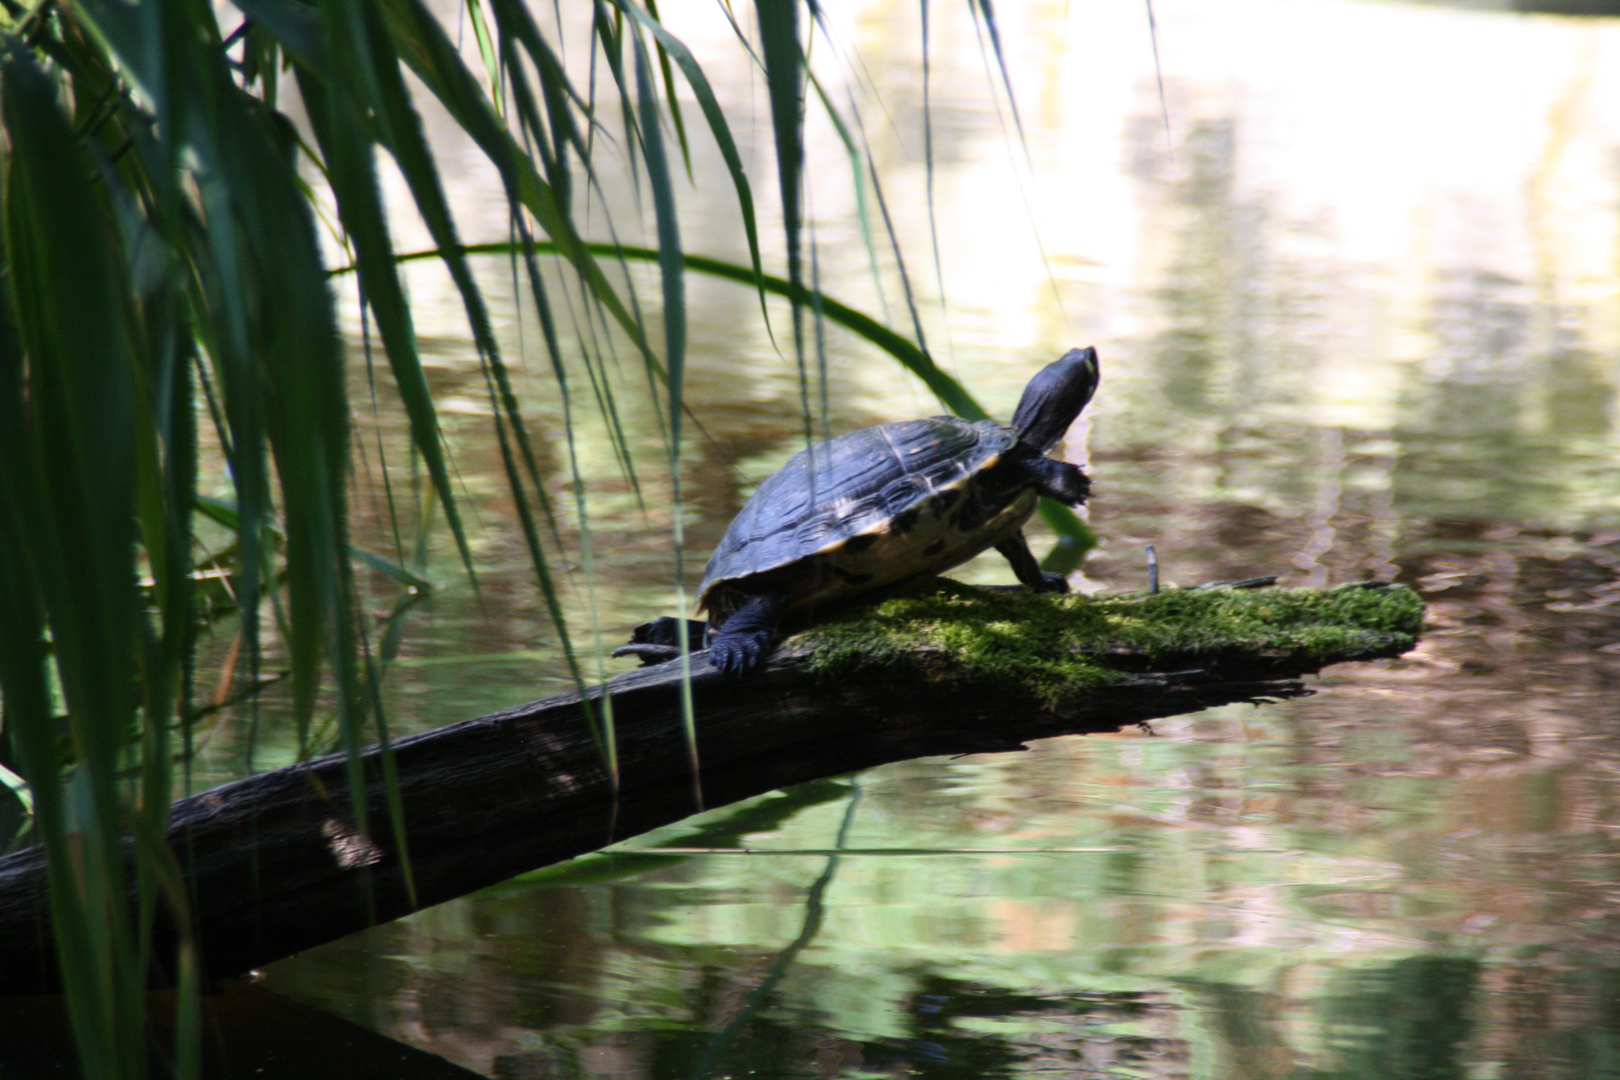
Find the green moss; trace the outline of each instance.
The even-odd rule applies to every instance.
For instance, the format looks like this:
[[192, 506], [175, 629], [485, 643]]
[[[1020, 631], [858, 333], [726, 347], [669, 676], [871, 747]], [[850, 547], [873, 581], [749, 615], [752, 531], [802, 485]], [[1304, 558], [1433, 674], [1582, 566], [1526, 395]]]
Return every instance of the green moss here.
[[1405, 588], [1263, 589], [1172, 590], [1154, 595], [1085, 596], [992, 592], [941, 579], [926, 579], [874, 605], [854, 609], [798, 635], [792, 644], [808, 650], [811, 670], [829, 681], [863, 668], [892, 668], [930, 679], [968, 678], [1004, 687], [1053, 706], [1073, 693], [1123, 680], [1132, 671], [1211, 667], [1227, 662], [1276, 661], [1295, 670], [1310, 670], [1324, 663], [1398, 654], [1416, 644], [1424, 608], [1417, 594]]

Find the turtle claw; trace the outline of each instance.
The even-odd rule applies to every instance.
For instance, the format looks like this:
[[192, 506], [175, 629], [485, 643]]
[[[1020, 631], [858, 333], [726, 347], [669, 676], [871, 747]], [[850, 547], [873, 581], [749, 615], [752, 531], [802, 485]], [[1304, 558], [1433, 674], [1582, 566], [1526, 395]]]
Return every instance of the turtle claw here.
[[1042, 572], [1043, 584], [1037, 587], [1034, 591], [1045, 593], [1069, 593], [1071, 590], [1065, 574]]
[[786, 605], [786, 597], [778, 592], [752, 595], [723, 623], [712, 639], [709, 651], [711, 664], [727, 676], [738, 677], [762, 665], [771, 652], [775, 631]]
[[739, 677], [760, 666], [769, 654], [771, 634], [767, 629], [752, 632], [722, 633], [716, 637], [710, 648], [710, 660], [712, 665], [724, 674], [731, 677]]

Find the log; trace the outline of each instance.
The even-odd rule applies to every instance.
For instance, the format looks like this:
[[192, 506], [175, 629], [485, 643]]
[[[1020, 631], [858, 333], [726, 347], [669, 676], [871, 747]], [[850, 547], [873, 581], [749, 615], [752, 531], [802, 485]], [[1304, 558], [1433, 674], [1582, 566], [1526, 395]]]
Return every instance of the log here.
[[[985, 597], [959, 586], [942, 587], [897, 609], [884, 605], [790, 640], [763, 670], [740, 680], [720, 676], [700, 651], [689, 658], [703, 806], [715, 807], [803, 782], [915, 757], [1019, 750], [1028, 739], [1101, 732], [1222, 704], [1295, 698], [1310, 693], [1297, 679], [1330, 663], [1395, 656], [1413, 646], [1421, 622], [1422, 602], [1406, 589], [1213, 591], [1195, 602], [1190, 591], [1114, 600], [1114, 628], [1059, 641], [1052, 628], [1091, 620], [1107, 603], [1075, 597]], [[611, 698], [621, 773], [615, 792], [577, 694], [566, 694], [399, 740], [393, 749], [415, 893], [413, 902], [389, 820], [378, 750], [365, 753], [370, 836], [355, 829], [341, 754], [228, 783], [175, 804], [168, 838], [189, 879], [199, 951], [210, 979], [234, 975], [368, 927], [678, 820], [701, 808], [682, 723], [679, 661], [618, 675], [588, 695], [598, 709]], [[43, 854], [36, 847], [0, 859], [0, 995], [51, 993], [59, 986], [50, 941]], [[942, 645], [941, 605], [988, 629], [990, 660], [954, 655]], [[1030, 624], [1043, 656], [1014, 662], [997, 652], [1009, 631]], [[1202, 633], [1221, 611], [1245, 606], [1265, 617], [1224, 636]], [[1049, 668], [1056, 655], [1102, 677], [1057, 669], [1071, 684], [1054, 686]], [[1026, 687], [1008, 680], [1022, 665], [1047, 673]], [[172, 931], [160, 926], [156, 956], [173, 955]], [[1152, 629], [1146, 637], [1119, 629], [1135, 619]], [[1329, 637], [1300, 638], [1299, 627], [1333, 630]]]

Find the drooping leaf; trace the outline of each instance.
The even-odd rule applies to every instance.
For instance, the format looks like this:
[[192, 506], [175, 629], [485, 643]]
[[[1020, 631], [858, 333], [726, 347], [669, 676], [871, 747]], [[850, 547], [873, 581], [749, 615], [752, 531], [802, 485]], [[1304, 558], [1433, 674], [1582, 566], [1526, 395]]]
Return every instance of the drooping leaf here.
[[[702, 69], [686, 46], [666, 30], [656, 18], [642, 12], [631, 4], [626, 3], [620, 6], [653, 34], [661, 50], [676, 62], [697, 99], [735, 188], [745, 236], [756, 275], [763, 275], [752, 192], [741, 157], [723, 111]], [[760, 291], [760, 309], [768, 329], [769, 323], [762, 285]]]
[[116, 786], [118, 753], [135, 724], [137, 651], [141, 617], [135, 570], [135, 368], [130, 310], [111, 209], [92, 181], [93, 167], [58, 105], [60, 85], [28, 57], [12, 53], [0, 68], [0, 115], [7, 137], [4, 222], [10, 304], [17, 331], [5, 381], [25, 402], [10, 406], [30, 441], [20, 452], [29, 475], [8, 486], [7, 558], [27, 567], [36, 588], [9, 586], [20, 634], [41, 636], [48, 620], [57, 674], [68, 709], [72, 751], [77, 763], [61, 796], [53, 718], [39, 691], [27, 641], [11, 642], [22, 662], [5, 665], [8, 723], [22, 770], [34, 791], [37, 816], [50, 858], [51, 899], [63, 984], [73, 1004], [75, 1038], [82, 1063], [97, 1076], [134, 1076], [136, 1059], [144, 1061], [142, 971], [128, 904], [120, 838], [122, 818]]
[[[476, 586], [476, 575], [464, 528], [451, 484], [435, 407], [419, 354], [410, 310], [391, 255], [393, 249], [375, 173], [371, 139], [353, 94], [329, 94], [322, 80], [302, 76], [301, 87], [337, 195], [346, 231], [356, 253], [364, 295], [377, 321], [396, 386], [409, 416], [413, 444], [426, 466], [467, 571]], [[447, 225], [435, 170], [422, 164], [423, 154], [419, 125], [397, 82], [398, 60], [389, 55], [382, 56], [375, 95], [386, 100], [396, 114], [389, 126], [410, 149], [405, 154], [411, 164], [417, 187], [423, 190], [443, 234], [454, 238], [454, 228]]]
[[[802, 250], [802, 183], [804, 163], [804, 142], [803, 113], [806, 64], [800, 40], [798, 0], [755, 0], [772, 119], [789, 280], [796, 289], [803, 283]], [[808, 376], [804, 353], [803, 314], [800, 304], [792, 306], [795, 352], [799, 371], [806, 440], [811, 442], [812, 430]]]

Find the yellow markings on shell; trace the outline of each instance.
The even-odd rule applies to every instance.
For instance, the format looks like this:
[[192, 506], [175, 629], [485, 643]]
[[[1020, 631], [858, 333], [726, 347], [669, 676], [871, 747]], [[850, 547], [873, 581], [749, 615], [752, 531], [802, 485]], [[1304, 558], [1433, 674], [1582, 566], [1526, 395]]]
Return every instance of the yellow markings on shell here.
[[[888, 520], [858, 535], [877, 537], [870, 547], [855, 553], [843, 553], [846, 540], [830, 546], [808, 558], [821, 560], [829, 569], [820, 585], [794, 600], [792, 607], [801, 608], [869, 591], [920, 573], [941, 573], [963, 563], [1015, 533], [1033, 513], [1039, 496], [1032, 488], [1022, 492], [978, 528], [968, 533], [958, 533], [945, 522], [945, 515], [926, 514], [909, 533], [893, 535]], [[947, 545], [933, 556], [922, 556], [922, 550], [943, 539]], [[844, 580], [837, 571], [867, 576], [858, 583]]]
[[[876, 524], [853, 535], [832, 541], [812, 553], [808, 557], [832, 554], [841, 550], [851, 541], [858, 537], [872, 535], [883, 537], [891, 534], [894, 515], [890, 515]], [[943, 485], [932, 491], [919, 501], [919, 505], [936, 499], [945, 492], [964, 489], [982, 472], [992, 467], [1000, 460], [1001, 454], [997, 453], [989, 457], [973, 472], [965, 474], [949, 484]], [[846, 496], [836, 501], [830, 512], [835, 516], [846, 514], [855, 501]], [[921, 452], [923, 448], [914, 448], [906, 452], [912, 455]]]

